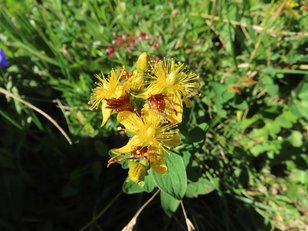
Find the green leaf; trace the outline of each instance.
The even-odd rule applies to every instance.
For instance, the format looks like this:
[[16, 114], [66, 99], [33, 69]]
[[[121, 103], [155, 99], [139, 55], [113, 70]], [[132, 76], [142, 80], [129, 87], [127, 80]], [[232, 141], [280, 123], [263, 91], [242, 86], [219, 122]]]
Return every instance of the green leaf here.
[[270, 76], [264, 76], [261, 81], [264, 85], [264, 86], [269, 94], [270, 96], [274, 96], [277, 95], [278, 91], [279, 90], [277, 85], [275, 85], [273, 78]]
[[153, 191], [156, 186], [154, 181], [152, 177], [149, 174], [145, 176], [144, 181], [137, 183], [136, 183], [132, 181], [127, 177], [127, 178], [124, 182], [122, 188], [123, 192], [124, 192], [127, 194], [133, 194], [145, 192], [149, 193]]
[[243, 100], [239, 102], [230, 103], [230, 105], [240, 110], [246, 110], [248, 107], [248, 105], [246, 101], [244, 100]]
[[156, 186], [154, 181], [152, 177], [149, 174], [145, 176], [144, 180], [144, 184], [143, 188], [145, 192], [149, 193], [153, 191]]
[[166, 152], [165, 157], [166, 164], [168, 168], [167, 172], [163, 174], [160, 174], [151, 169], [150, 171], [149, 171], [153, 178], [157, 186], [163, 191], [167, 193], [177, 199], [179, 199], [183, 198], [187, 188], [187, 177], [185, 168], [184, 163], [182, 157], [176, 154], [172, 153], [172, 154], [167, 153]]
[[144, 192], [144, 190], [141, 186], [141, 185], [132, 181], [128, 178], [124, 181], [122, 188], [123, 192], [127, 193], [128, 194], [132, 194]]
[[303, 136], [301, 132], [297, 131], [293, 131], [291, 135], [290, 135], [288, 139], [292, 145], [292, 146], [297, 147], [301, 147], [303, 144]]
[[188, 134], [188, 142], [190, 143], [203, 141], [205, 138], [205, 133], [203, 129], [199, 127], [194, 127]]
[[[185, 135], [187, 138], [188, 143], [199, 142], [204, 140], [205, 138], [205, 133], [208, 129], [209, 127], [207, 123], [202, 123], [192, 129], [187, 133]], [[187, 128], [183, 127], [183, 131], [184, 129], [188, 130]]]
[[163, 191], [161, 191], [160, 194], [161, 204], [163, 209], [168, 216], [171, 217], [174, 212], [176, 212], [176, 211], [180, 204], [180, 200], [177, 199], [171, 196]]
[[207, 123], [202, 123], [197, 126], [202, 129], [204, 132], [208, 130], [209, 127]]
[[295, 182], [296, 182], [300, 183], [304, 185], [308, 185], [308, 171], [306, 171], [295, 169], [297, 170], [294, 170], [291, 176], [292, 180]]
[[295, 100], [293, 105], [292, 105], [290, 109], [295, 115], [299, 117], [303, 117], [307, 119], [308, 117], [308, 102], [306, 101], [301, 101]]
[[188, 183], [187, 189], [185, 195], [187, 197], [192, 198], [196, 198], [200, 195], [204, 195], [209, 193], [213, 191], [215, 189], [215, 185], [209, 181], [203, 178], [199, 178], [197, 182], [192, 182]]
[[185, 167], [187, 167], [190, 162], [191, 156], [192, 156], [190, 152], [188, 151], [184, 151], [182, 152], [183, 156], [183, 158], [182, 156]]
[[308, 100], [308, 82], [307, 80], [303, 80], [305, 81], [301, 82], [299, 87], [295, 90], [298, 96], [301, 100], [306, 101]]

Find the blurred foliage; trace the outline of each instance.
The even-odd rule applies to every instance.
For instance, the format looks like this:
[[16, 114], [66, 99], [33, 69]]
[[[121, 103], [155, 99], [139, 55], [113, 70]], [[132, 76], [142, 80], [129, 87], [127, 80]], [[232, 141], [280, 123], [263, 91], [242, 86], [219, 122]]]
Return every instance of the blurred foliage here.
[[[122, 195], [116, 200], [112, 200], [121, 190], [127, 173], [118, 167], [105, 168], [109, 149], [121, 146], [125, 141], [123, 136], [114, 136], [117, 125], [114, 120], [109, 120], [105, 128], [100, 128], [100, 113], [90, 112], [87, 104], [94, 81], [94, 74], [101, 71], [105, 73], [116, 67], [131, 65], [141, 52], [146, 51], [153, 57], [173, 57], [190, 65], [201, 77], [202, 90], [199, 98], [193, 101], [193, 106], [185, 111], [184, 122], [181, 126], [182, 135], [182, 146], [175, 151], [183, 157], [187, 172], [188, 183], [186, 197], [183, 201], [189, 217], [197, 230], [303, 230], [307, 227], [308, 199], [307, 145], [308, 121], [308, 44], [307, 3], [300, 1], [291, 11], [283, 7], [284, 1], [277, 2], [248, 0], [236, 1], [139, 1], [80, 0], [63, 1], [5, 0], [0, 2], [0, 47], [6, 53], [10, 66], [0, 70], [0, 86], [45, 111], [67, 130], [74, 142], [70, 147], [49, 122], [24, 105], [1, 94], [0, 120], [1, 124], [0, 169], [0, 230], [79, 230], [94, 218], [89, 230], [121, 230], [149, 195], [145, 194]], [[158, 198], [142, 213], [135, 230], [185, 230], [185, 221], [176, 201], [172, 201], [162, 194], [163, 208], [171, 218], [163, 215]], [[129, 189], [130, 185], [124, 184], [123, 189], [126, 193], [139, 188]], [[94, 219], [102, 209], [102, 216]]]

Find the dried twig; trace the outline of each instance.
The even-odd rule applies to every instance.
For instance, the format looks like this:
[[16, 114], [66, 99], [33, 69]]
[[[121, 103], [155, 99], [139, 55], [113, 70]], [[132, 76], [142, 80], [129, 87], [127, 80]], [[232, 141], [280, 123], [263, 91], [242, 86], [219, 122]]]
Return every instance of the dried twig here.
[[[287, 1], [288, 0], [284, 0], [279, 7], [274, 15], [271, 16], [273, 17], [266, 17], [262, 24], [264, 24], [263, 27], [264, 28], [261, 32], [261, 33], [258, 37], [258, 39], [256, 43], [253, 51], [252, 52], [249, 61], [250, 59], [250, 62], [254, 59], [256, 54], [257, 54], [257, 50], [258, 50], [260, 45], [262, 41], [262, 38], [265, 32], [269, 33], [269, 29], [267, 28], [269, 25], [269, 23], [273, 22], [280, 14]], [[271, 13], [270, 11], [269, 13]]]
[[157, 195], [160, 191], [161, 190], [157, 190], [148, 201], [145, 202], [138, 210], [133, 217], [129, 222], [122, 230], [123, 231], [132, 231], [136, 223], [138, 217], [143, 210]]
[[5, 95], [14, 99], [22, 103], [40, 114], [50, 121], [61, 133], [65, 138], [68, 142], [70, 144], [72, 144], [72, 142], [68, 135], [66, 133], [61, 127], [53, 118], [43, 111], [35, 106], [16, 95], [8, 91], [1, 87], [0, 88], [0, 92]]
[[188, 217], [187, 218], [186, 210], [185, 210], [183, 202], [182, 201], [180, 202], [182, 209], [185, 220], [187, 228], [188, 231], [194, 231], [195, 229], [194, 225], [192, 223]]
[[[250, 25], [246, 23], [241, 22], [227, 19], [223, 19], [218, 16], [211, 15], [205, 14], [191, 13], [191, 16], [199, 16], [205, 19], [209, 19], [215, 21], [220, 21], [226, 23], [233, 24], [231, 25], [238, 26], [244, 28], [251, 28], [259, 33], [265, 30], [266, 29], [262, 26], [256, 25]], [[267, 30], [267, 33], [271, 36], [276, 37], [281, 35], [286, 36], [295, 36], [299, 38], [307, 38], [308, 36], [308, 32], [300, 32], [282, 31], [276, 30], [272, 28], [271, 28]]]
[[106, 212], [119, 197], [122, 194], [121, 190], [109, 203], [109, 204], [100, 211], [89, 223], [82, 227], [79, 231], [84, 231], [92, 225], [95, 224], [98, 219]]

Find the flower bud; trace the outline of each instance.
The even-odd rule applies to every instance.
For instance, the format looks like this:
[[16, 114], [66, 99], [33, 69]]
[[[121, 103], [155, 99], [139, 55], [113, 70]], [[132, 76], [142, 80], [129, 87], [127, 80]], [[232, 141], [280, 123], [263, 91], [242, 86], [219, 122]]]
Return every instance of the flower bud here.
[[149, 58], [146, 52], [143, 52], [139, 57], [136, 63], [136, 68], [138, 71], [142, 71], [145, 72], [148, 68], [148, 64]]
[[129, 165], [129, 168], [128, 175], [130, 179], [131, 180], [136, 183], [138, 183], [143, 180], [147, 172], [147, 168], [143, 165], [139, 163], [135, 162], [131, 162]]
[[135, 70], [130, 78], [129, 80], [128, 78], [127, 84], [128, 88], [134, 91], [139, 91], [143, 88], [144, 82], [144, 74], [141, 73], [136, 70]]

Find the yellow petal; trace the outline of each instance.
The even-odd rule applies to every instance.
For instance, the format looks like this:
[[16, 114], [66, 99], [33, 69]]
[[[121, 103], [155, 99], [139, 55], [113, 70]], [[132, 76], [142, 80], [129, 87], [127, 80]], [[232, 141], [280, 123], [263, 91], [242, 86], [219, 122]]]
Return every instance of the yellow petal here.
[[166, 104], [165, 109], [167, 117], [167, 120], [173, 124], [178, 124], [182, 122], [183, 106], [181, 96], [179, 92], [176, 91], [171, 94], [168, 94], [167, 96], [167, 100], [165, 100]]
[[91, 110], [97, 109], [100, 103], [104, 102], [103, 101], [106, 97], [106, 90], [100, 85], [97, 86], [97, 87], [93, 89], [91, 96], [91, 97], [88, 103], [91, 104], [90, 109]]
[[102, 127], [104, 126], [110, 117], [112, 112], [112, 109], [107, 108], [107, 103], [108, 102], [104, 101], [102, 103], [102, 110], [103, 120], [101, 126]]
[[161, 174], [165, 173], [167, 171], [167, 167], [164, 160], [164, 153], [162, 148], [158, 145], [152, 145], [148, 147], [148, 151], [150, 166], [152, 168], [157, 172]]
[[142, 141], [138, 135], [136, 135], [132, 137], [126, 145], [122, 147], [117, 149], [113, 149], [112, 152], [116, 154], [117, 156], [117, 154], [128, 153], [132, 152], [136, 146], [142, 146]]
[[153, 95], [160, 94], [163, 92], [164, 88], [159, 85], [155, 83], [152, 83], [147, 89], [146, 91], [140, 94], [136, 95], [137, 98], [147, 99]]
[[127, 130], [128, 132], [137, 133], [142, 126], [143, 128], [143, 123], [141, 118], [135, 113], [128, 111], [122, 111], [121, 113], [120, 111], [117, 117], [118, 122], [122, 124]]
[[129, 164], [129, 168], [128, 175], [130, 179], [131, 180], [136, 183], [143, 181], [144, 178], [147, 172], [147, 168], [143, 165], [139, 163], [134, 162], [130, 162]]
[[171, 135], [169, 135], [169, 137], [162, 140], [159, 141], [163, 144], [162, 145], [168, 148], [172, 148], [180, 145], [180, 137], [179, 133], [175, 133]]
[[111, 94], [110, 94], [109, 98], [114, 98], [118, 99], [119, 98], [125, 94], [124, 86], [123, 85], [120, 85], [116, 86], [116, 87], [113, 93]]
[[157, 128], [161, 122], [161, 119], [158, 113], [151, 109], [147, 107], [144, 107], [142, 110], [142, 116], [144, 124], [147, 124], [154, 128]]

